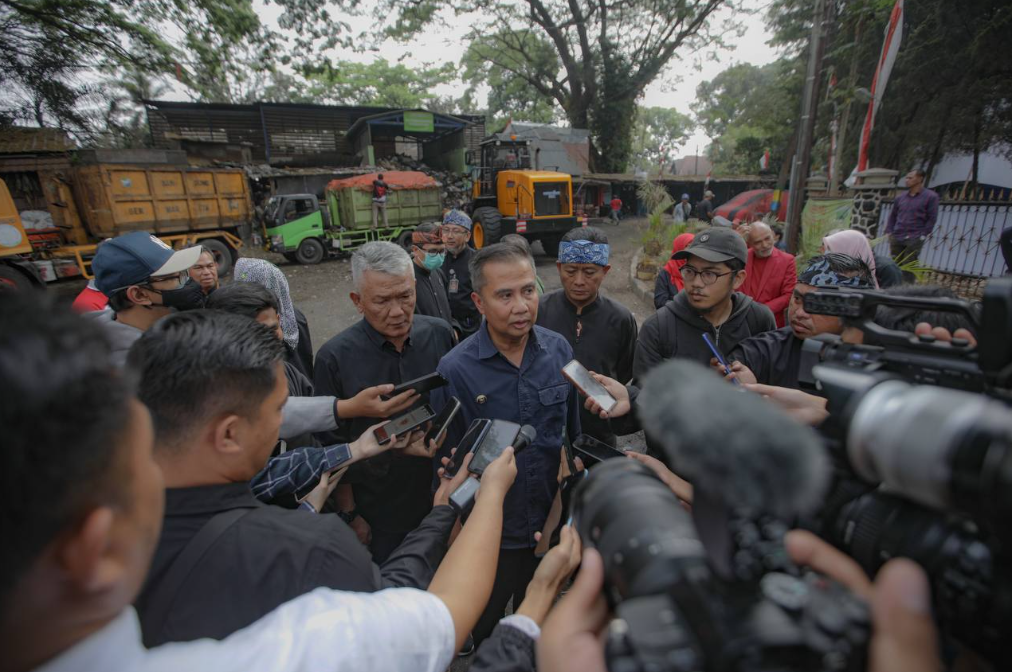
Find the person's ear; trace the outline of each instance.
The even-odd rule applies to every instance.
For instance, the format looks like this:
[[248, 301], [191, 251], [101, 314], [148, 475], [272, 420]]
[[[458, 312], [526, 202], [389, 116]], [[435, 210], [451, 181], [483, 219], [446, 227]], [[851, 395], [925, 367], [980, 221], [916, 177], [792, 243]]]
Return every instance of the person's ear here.
[[612, 268], [610, 264], [602, 267], [602, 277], [606, 276], [610, 271], [611, 269]]
[[475, 291], [471, 293], [471, 298], [475, 306], [481, 315], [485, 317], [485, 310], [481, 296], [478, 292]]
[[139, 286], [134, 285], [127, 288], [127, 297], [132, 303], [140, 305], [154, 305], [154, 301], [151, 297], [151, 292]]
[[364, 312], [362, 304], [362, 299], [361, 295], [355, 292], [352, 292], [348, 295], [359, 313], [361, 314]]
[[116, 552], [116, 545], [113, 540], [115, 516], [114, 510], [106, 505], [91, 510], [75, 528], [69, 531], [57, 541], [56, 558], [61, 568], [76, 591], [92, 594], [102, 593], [112, 588], [123, 579], [127, 572], [127, 568], [123, 560]]
[[556, 264], [557, 270], [561, 278], [562, 272], [562, 263], [556, 260]]
[[742, 270], [735, 273], [734, 277], [733, 286], [733, 290], [738, 290], [744, 282], [746, 278], [746, 270]]
[[243, 421], [241, 417], [235, 414], [229, 414], [220, 417], [213, 425], [211, 429], [213, 433], [212, 439], [215, 451], [232, 457], [242, 452], [241, 433]]

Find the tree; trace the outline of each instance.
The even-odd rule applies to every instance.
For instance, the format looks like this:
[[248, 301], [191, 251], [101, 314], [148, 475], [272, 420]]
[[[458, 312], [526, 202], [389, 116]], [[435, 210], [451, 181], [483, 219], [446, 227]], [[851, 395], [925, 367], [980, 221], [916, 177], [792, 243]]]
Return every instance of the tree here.
[[[491, 127], [503, 126], [508, 119], [534, 123], [553, 123], [558, 120], [560, 111], [555, 101], [538, 90], [525, 79], [518, 77], [497, 63], [509, 60], [514, 54], [508, 50], [497, 54], [495, 60], [487, 59], [487, 53], [499, 46], [498, 40], [492, 40], [490, 44], [482, 42], [471, 42], [461, 61], [462, 70], [461, 77], [468, 85], [461, 104], [464, 109], [476, 109], [475, 101], [479, 87], [487, 88], [487, 114], [492, 117]], [[559, 59], [553, 45], [532, 31], [525, 39], [531, 44], [527, 54], [536, 61], [534, 69], [542, 71], [559, 71]]]
[[661, 169], [668, 171], [676, 149], [685, 143], [695, 125], [690, 117], [673, 109], [658, 107], [638, 107], [632, 145], [632, 164], [636, 169], [651, 172], [656, 172]]
[[102, 119], [103, 134], [101, 144], [115, 147], [130, 148], [148, 147], [152, 144], [143, 101], [158, 98], [168, 90], [167, 84], [136, 68], [109, 68], [107, 77], [100, 86], [104, 105], [96, 112]]
[[425, 107], [439, 98], [433, 90], [439, 85], [448, 83], [454, 79], [455, 69], [451, 63], [438, 67], [410, 68], [401, 63], [391, 64], [384, 59], [378, 59], [372, 63], [364, 64], [347, 61], [332, 63], [328, 60], [317, 66], [307, 66], [302, 70], [309, 82], [311, 95], [316, 101], [347, 105], [370, 105], [403, 108], [414, 108]]
[[789, 161], [788, 150], [797, 127], [796, 122], [800, 109], [801, 69], [799, 59], [786, 57], [762, 67], [749, 64], [739, 64], [726, 69], [712, 80], [701, 83], [697, 88], [697, 99], [693, 106], [698, 123], [713, 140], [707, 151], [716, 171], [724, 173], [751, 174], [758, 172], [760, 158], [767, 149], [771, 154], [771, 168], [776, 169], [783, 161]]
[[[598, 153], [594, 162], [597, 170], [617, 173], [625, 169], [631, 152], [636, 103], [647, 85], [659, 77], [673, 59], [718, 42], [723, 33], [735, 27], [733, 23], [711, 20], [719, 7], [738, 6], [737, 0], [518, 0], [509, 3], [496, 0], [467, 0], [463, 3], [446, 0], [394, 0], [389, 35], [406, 39], [437, 20], [442, 9], [480, 18], [466, 37], [473, 56], [524, 82], [546, 99], [559, 106], [573, 127], [590, 129]], [[554, 50], [555, 58], [545, 58], [541, 52], [547, 43]]]

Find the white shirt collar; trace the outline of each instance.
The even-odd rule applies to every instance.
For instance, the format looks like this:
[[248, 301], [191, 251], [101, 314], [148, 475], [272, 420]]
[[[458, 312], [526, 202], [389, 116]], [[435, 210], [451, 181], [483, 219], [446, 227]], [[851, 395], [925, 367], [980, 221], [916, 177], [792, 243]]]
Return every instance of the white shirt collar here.
[[84, 670], [101, 670], [107, 672], [117, 670], [136, 670], [145, 654], [138, 617], [133, 607], [128, 607], [104, 627], [40, 667], [34, 672], [80, 672]]

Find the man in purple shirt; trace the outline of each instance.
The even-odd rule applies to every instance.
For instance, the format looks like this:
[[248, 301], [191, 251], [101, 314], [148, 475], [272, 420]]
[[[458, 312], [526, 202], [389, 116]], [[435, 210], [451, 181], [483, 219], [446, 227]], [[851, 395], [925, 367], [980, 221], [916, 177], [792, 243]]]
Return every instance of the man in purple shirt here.
[[[939, 198], [936, 192], [924, 187], [925, 171], [914, 168], [906, 177], [907, 192], [899, 194], [896, 198], [884, 232], [890, 235], [890, 247], [891, 255], [898, 264], [917, 259], [927, 237], [932, 231], [937, 219]], [[908, 274], [904, 273], [905, 279]]]

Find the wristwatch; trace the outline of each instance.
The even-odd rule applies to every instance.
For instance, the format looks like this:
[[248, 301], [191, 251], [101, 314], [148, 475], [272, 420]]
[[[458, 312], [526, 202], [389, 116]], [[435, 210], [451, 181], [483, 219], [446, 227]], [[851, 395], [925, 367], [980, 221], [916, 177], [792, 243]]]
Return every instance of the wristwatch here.
[[337, 515], [347, 524], [350, 525], [359, 515], [357, 508], [350, 511], [339, 511]]

